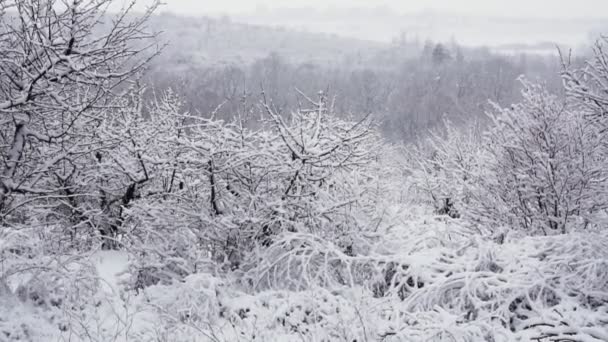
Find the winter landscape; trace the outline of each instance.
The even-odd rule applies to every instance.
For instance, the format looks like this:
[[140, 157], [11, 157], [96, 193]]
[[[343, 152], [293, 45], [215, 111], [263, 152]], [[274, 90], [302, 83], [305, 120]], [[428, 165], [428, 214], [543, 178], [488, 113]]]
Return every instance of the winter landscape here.
[[314, 0], [272, 1], [118, 0], [0, 0], [0, 341], [77, 342], [385, 341], [608, 342], [608, 35], [608, 1], [582, 0], [573, 3], [545, 0], [480, 1]]

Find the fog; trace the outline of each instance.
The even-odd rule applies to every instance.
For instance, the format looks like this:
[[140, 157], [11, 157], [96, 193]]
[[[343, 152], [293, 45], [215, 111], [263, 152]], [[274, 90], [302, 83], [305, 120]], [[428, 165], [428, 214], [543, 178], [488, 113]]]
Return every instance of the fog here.
[[378, 1], [356, 0], [307, 1], [303, 0], [285, 1], [258, 0], [254, 1], [242, 0], [211, 1], [187, 0], [167, 0], [160, 11], [190, 16], [228, 16], [240, 22], [271, 26], [279, 26], [314, 32], [324, 32], [362, 39], [386, 42], [403, 32], [421, 39], [447, 40], [455, 39], [463, 44], [472, 45], [533, 44], [550, 42], [576, 46], [589, 42], [593, 32], [599, 32], [608, 21], [608, 2], [601, 0], [585, 0], [573, 2], [544, 0], [527, 1], [523, 0], [505, 1], [462, 0], [458, 1], [437, 0], [427, 1], [412, 1], [382, 0]]
[[186, 14], [218, 12], [231, 13], [240, 13], [263, 9], [272, 10], [290, 8], [308, 8], [322, 10], [331, 9], [346, 10], [354, 8], [380, 8], [384, 7], [401, 14], [431, 10], [471, 15], [492, 16], [509, 16], [535, 18], [540, 17], [551, 18], [596, 17], [608, 11], [608, 3], [602, 0], [561, 1], [545, 0], [536, 0], [532, 1], [520, 0], [507, 1], [497, 0], [460, 0], [456, 1], [444, 0], [410, 1], [394, 0], [304, 0], [278, 1], [274, 0], [226, 0], [222, 1], [202, 0], [167, 0], [166, 5], [167, 9], [179, 13]]
[[492, 46], [518, 43], [533, 44], [549, 42], [576, 46], [589, 41], [590, 33], [600, 28], [607, 23], [606, 19], [595, 18], [555, 17], [509, 16], [494, 14], [473, 13], [430, 10], [400, 14], [389, 7], [363, 8], [332, 8], [324, 10], [317, 10], [303, 7], [295, 9], [280, 8], [276, 9], [259, 9], [252, 13], [232, 15], [239, 21], [264, 25], [276, 25], [316, 32], [326, 32], [346, 36], [377, 41], [388, 41], [401, 32], [424, 39], [443, 40], [454, 39], [463, 44], [470, 45], [488, 45]]

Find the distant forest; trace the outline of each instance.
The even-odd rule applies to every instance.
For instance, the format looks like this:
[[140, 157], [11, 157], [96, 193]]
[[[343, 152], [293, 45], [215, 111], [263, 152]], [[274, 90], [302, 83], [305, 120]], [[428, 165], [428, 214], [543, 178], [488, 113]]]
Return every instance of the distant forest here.
[[473, 121], [483, 123], [491, 101], [504, 106], [520, 101], [520, 86], [517, 78], [524, 74], [531, 80], [542, 80], [550, 90], [557, 92], [561, 88], [560, 61], [556, 56], [559, 48], [554, 47], [554, 54], [506, 53], [495, 52], [486, 47], [467, 47], [459, 45], [456, 41], [438, 42], [411, 37], [404, 33], [398, 36], [389, 44], [339, 37], [334, 35], [309, 33], [292, 30], [234, 23], [228, 19], [186, 18], [165, 14], [153, 18], [152, 27], [163, 32], [162, 37], [167, 43], [164, 53], [154, 61], [147, 75], [151, 90], [158, 92], [170, 88], [183, 97], [191, 112], [214, 113], [227, 118], [238, 112], [249, 112], [260, 103], [262, 91], [280, 112], [287, 114], [295, 110], [302, 99], [300, 93], [316, 95], [321, 89], [332, 99], [336, 112], [357, 117], [373, 113], [387, 138], [396, 141], [410, 141], [449, 120], [457, 125], [466, 125]]

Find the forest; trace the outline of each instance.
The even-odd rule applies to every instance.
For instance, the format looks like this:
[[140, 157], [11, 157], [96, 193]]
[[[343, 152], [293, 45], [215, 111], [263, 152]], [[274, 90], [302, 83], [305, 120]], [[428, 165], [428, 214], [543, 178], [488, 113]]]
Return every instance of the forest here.
[[608, 37], [600, 35], [585, 49], [554, 48], [550, 54], [505, 54], [490, 48], [460, 45], [456, 40], [438, 42], [401, 34], [388, 43], [237, 23], [225, 18], [189, 17], [160, 13], [161, 3], [155, 0], [142, 12], [133, 0], [116, 9], [114, 0], [0, 0], [0, 341], [148, 342], [235, 341], [381, 341], [608, 342]]

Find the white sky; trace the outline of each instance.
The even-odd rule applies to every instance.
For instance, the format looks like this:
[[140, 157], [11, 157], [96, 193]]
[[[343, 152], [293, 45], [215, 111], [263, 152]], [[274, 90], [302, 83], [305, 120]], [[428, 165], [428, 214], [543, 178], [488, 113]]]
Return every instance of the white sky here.
[[608, 17], [608, 0], [165, 0], [164, 10], [184, 14], [211, 14], [222, 12], [229, 14], [236, 13], [250, 12], [261, 6], [268, 8], [313, 7], [321, 9], [332, 7], [337, 8], [360, 7], [374, 7], [385, 6], [400, 12], [417, 12], [425, 10], [435, 10], [480, 15], [492, 15], [516, 17], [559, 17], [563, 18], [578, 17]]

